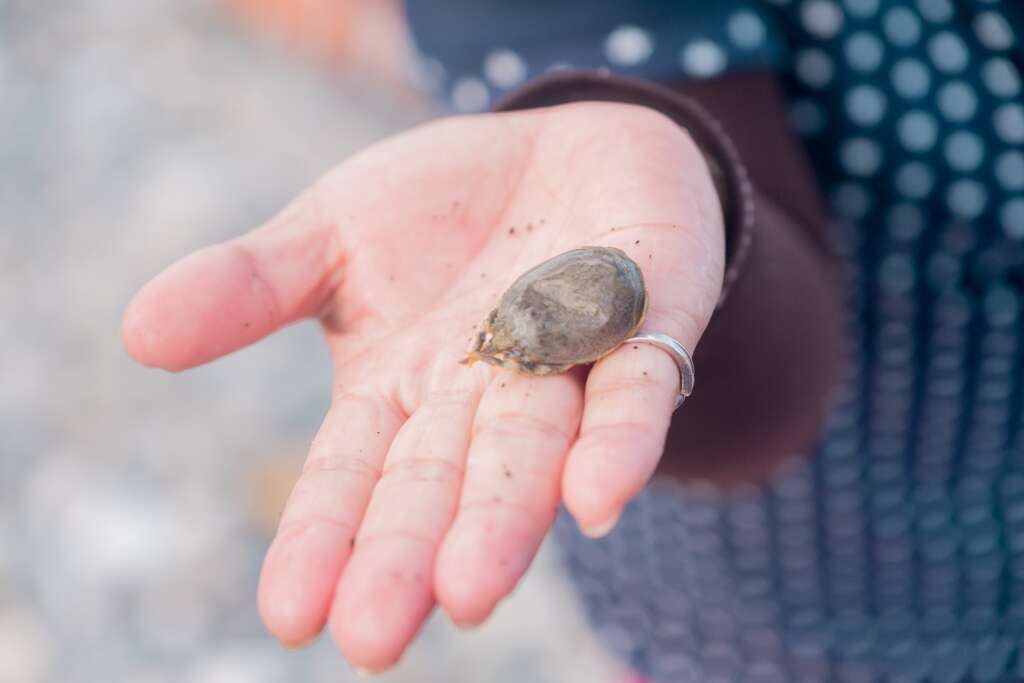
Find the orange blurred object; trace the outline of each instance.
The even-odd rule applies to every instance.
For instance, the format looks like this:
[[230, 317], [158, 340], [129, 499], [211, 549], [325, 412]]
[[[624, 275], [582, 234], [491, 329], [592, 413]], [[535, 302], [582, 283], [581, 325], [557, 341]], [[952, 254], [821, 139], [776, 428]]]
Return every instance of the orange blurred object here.
[[279, 36], [301, 50], [348, 69], [369, 71], [373, 76], [383, 76], [395, 85], [404, 84], [408, 43], [401, 3], [396, 0], [228, 0], [228, 4], [261, 27]]

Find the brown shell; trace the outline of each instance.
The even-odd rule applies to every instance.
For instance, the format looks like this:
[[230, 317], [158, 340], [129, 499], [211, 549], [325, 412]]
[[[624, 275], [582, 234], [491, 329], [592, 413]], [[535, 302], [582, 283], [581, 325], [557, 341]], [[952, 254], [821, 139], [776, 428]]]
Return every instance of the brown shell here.
[[561, 372], [575, 365], [593, 362], [617, 347], [622, 341], [633, 335], [642, 323], [647, 307], [647, 295], [640, 267], [620, 249], [604, 247], [585, 247], [564, 253], [539, 264], [519, 277], [503, 295], [497, 308], [489, 315], [465, 361], [470, 363], [476, 360], [533, 374], [547, 374]]

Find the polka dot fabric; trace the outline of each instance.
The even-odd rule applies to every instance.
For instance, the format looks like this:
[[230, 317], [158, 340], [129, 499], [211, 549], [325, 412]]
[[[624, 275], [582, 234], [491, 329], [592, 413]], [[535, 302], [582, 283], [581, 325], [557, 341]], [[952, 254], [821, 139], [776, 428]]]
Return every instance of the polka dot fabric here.
[[[408, 15], [418, 49], [409, 67], [412, 80], [457, 113], [485, 110], [491, 101], [533, 77], [559, 68], [606, 69], [627, 75], [659, 79], [680, 77], [708, 78], [732, 69], [775, 64], [781, 59], [782, 44], [771, 38], [777, 31], [768, 12], [757, 2], [713, 4], [707, 7], [651, 0], [625, 4], [617, 0], [591, 0], [583, 10], [581, 3], [551, 3], [534, 9], [544, 15], [541, 21], [520, 3], [498, 2], [471, 3], [466, 0], [408, 1]], [[827, 3], [811, 11], [820, 21], [829, 21]]]
[[[849, 292], [848, 370], [817, 452], [795, 458], [768, 486], [727, 494], [708, 486], [654, 485], [627, 509], [614, 533], [599, 542], [583, 539], [567, 517], [556, 525], [571, 573], [596, 628], [616, 652], [658, 683], [730, 681], [1015, 681], [1024, 678], [1024, 329], [1024, 117], [1020, 70], [1024, 4], [988, 0], [773, 0], [769, 2], [667, 3], [557, 3], [560, 22], [518, 33], [513, 29], [446, 49], [443, 33], [424, 32], [419, 78], [458, 110], [483, 110], [492, 98], [551, 68], [570, 65], [654, 78], [705, 78], [744, 67], [772, 65], [783, 75], [793, 129], [803, 140], [836, 218]], [[410, 16], [416, 28], [423, 4], [411, 2]], [[473, 6], [510, 11], [511, 3], [480, 3]]]

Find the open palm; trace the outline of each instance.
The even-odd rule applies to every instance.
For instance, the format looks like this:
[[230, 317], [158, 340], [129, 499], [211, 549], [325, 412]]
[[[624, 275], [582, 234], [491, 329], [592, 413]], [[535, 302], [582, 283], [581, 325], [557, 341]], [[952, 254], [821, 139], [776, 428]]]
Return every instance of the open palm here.
[[437, 603], [459, 624], [479, 624], [522, 577], [563, 502], [584, 530], [596, 536], [611, 527], [625, 503], [645, 485], [660, 458], [679, 380], [670, 356], [650, 346], [622, 347], [589, 370], [533, 378], [482, 365], [459, 365], [477, 326], [519, 274], [549, 257], [583, 245], [619, 246], [642, 267], [651, 299], [644, 330], [668, 333], [693, 350], [718, 298], [724, 264], [721, 214], [707, 168], [687, 134], [649, 109], [615, 104], [584, 103], [541, 110], [445, 119], [387, 140], [340, 165], [267, 225], [237, 239], [199, 251], [159, 275], [138, 294], [126, 313], [123, 332], [128, 352], [144, 363], [178, 371], [211, 360], [304, 317], [320, 317], [336, 365], [333, 399], [265, 562], [260, 589], [260, 609], [270, 630], [286, 643], [304, 643], [330, 622], [336, 641], [354, 666], [376, 670], [394, 663]]

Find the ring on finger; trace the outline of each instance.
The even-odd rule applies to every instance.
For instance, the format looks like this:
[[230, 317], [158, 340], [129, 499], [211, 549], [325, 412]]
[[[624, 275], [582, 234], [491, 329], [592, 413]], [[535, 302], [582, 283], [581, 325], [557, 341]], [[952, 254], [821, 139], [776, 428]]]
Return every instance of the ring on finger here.
[[693, 361], [689, 353], [683, 345], [671, 336], [659, 333], [641, 333], [624, 341], [623, 344], [634, 343], [643, 343], [652, 345], [668, 353], [677, 365], [680, 382], [679, 392], [676, 397], [673, 410], [678, 409], [693, 391], [695, 383], [695, 373]]

